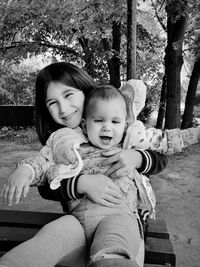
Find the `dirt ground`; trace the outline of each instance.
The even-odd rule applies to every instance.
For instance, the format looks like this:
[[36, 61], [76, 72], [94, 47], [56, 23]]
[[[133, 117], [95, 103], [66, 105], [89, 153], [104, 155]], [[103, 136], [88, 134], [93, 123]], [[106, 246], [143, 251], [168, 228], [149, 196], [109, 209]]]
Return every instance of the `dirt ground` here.
[[[161, 174], [150, 177], [157, 197], [157, 218], [162, 218], [166, 220], [175, 252], [177, 261], [177, 267], [200, 267], [200, 143], [188, 147], [182, 152], [169, 157], [169, 162], [167, 167]], [[24, 158], [36, 154], [40, 146], [31, 133], [27, 135], [20, 131], [9, 135], [5, 129], [0, 132], [0, 190], [7, 178], [12, 172], [19, 161]], [[18, 205], [14, 204], [11, 208], [0, 202], [0, 209], [7, 209], [58, 212], [62, 212], [60, 205], [54, 202], [43, 200], [39, 195], [36, 188], [31, 188], [30, 192], [25, 200]]]

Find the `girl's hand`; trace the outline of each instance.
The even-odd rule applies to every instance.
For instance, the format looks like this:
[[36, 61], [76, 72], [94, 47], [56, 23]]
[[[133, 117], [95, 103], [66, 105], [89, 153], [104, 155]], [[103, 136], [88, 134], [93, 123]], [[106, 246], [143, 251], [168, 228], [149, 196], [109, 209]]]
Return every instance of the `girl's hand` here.
[[111, 179], [104, 175], [100, 174], [96, 174], [94, 175], [84, 175], [80, 176], [77, 187], [78, 193], [82, 194], [86, 194], [88, 198], [89, 198], [94, 202], [101, 205], [109, 207], [113, 207], [115, 204], [119, 204], [122, 197], [122, 193], [121, 193], [119, 188], [111, 181]]
[[118, 149], [120, 150], [110, 151], [106, 151], [102, 153], [102, 155], [108, 157], [103, 161], [102, 166], [111, 165], [111, 167], [106, 171], [105, 175], [106, 175], [111, 178], [119, 178], [123, 176], [129, 175], [132, 171], [132, 170], [136, 168], [140, 168], [142, 164], [142, 158], [141, 153], [135, 150], [124, 150]]
[[18, 204], [22, 196], [25, 198], [29, 190], [31, 174], [32, 174], [30, 169], [26, 166], [21, 165], [21, 166], [16, 169], [11, 175], [8, 179], [6, 183], [5, 183], [1, 192], [1, 197], [2, 197], [4, 202], [5, 202], [10, 206], [12, 206], [13, 201], [15, 200], [15, 203]]

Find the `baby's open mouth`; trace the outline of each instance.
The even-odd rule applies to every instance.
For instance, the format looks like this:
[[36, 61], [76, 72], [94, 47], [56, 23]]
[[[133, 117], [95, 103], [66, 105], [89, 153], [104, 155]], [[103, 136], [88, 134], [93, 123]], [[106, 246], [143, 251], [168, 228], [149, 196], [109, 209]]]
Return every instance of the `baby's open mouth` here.
[[109, 143], [112, 139], [112, 137], [108, 136], [100, 136], [101, 141], [105, 144], [109, 144]]

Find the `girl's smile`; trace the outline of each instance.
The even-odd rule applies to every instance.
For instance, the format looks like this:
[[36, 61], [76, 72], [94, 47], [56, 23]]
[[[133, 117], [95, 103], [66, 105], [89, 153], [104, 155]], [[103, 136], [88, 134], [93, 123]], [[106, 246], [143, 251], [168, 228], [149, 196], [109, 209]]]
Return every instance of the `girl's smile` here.
[[73, 116], [75, 116], [78, 111], [76, 110], [74, 111], [73, 111], [67, 115], [62, 116], [62, 120], [65, 121], [67, 121], [73, 118]]
[[82, 116], [84, 101], [85, 97], [82, 91], [72, 87], [65, 85], [62, 83], [54, 81], [55, 82], [50, 82], [47, 91], [46, 102], [47, 108], [48, 110], [55, 122], [61, 125], [72, 128], [76, 128], [80, 124]]

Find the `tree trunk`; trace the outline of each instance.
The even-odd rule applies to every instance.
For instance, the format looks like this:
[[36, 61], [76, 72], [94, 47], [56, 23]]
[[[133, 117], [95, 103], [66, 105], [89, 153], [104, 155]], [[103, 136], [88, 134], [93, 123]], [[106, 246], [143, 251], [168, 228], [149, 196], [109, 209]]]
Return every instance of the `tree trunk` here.
[[136, 37], [137, 17], [137, 0], [127, 0], [127, 80], [131, 79], [135, 79], [137, 78], [136, 69]]
[[80, 44], [84, 52], [84, 56], [83, 58], [85, 62], [85, 66], [84, 67], [87, 72], [91, 77], [95, 77], [95, 74], [93, 64], [93, 53], [89, 48], [88, 43], [88, 39], [82, 36], [83, 37], [78, 38]]
[[121, 86], [120, 73], [120, 55], [121, 37], [121, 22], [118, 22], [114, 21], [112, 27], [112, 35], [113, 39], [112, 44], [112, 49], [114, 50], [114, 54], [112, 58], [109, 60], [108, 61], [108, 66], [110, 78], [110, 83], [117, 88], [118, 88]]
[[167, 79], [167, 95], [166, 110], [165, 125], [165, 129], [180, 128], [181, 116], [180, 112], [181, 92], [181, 88], [180, 75], [183, 62], [182, 51], [182, 46], [188, 17], [186, 16], [187, 12], [186, 11], [188, 5], [186, 0], [182, 4], [185, 10], [185, 13], [182, 12], [182, 15], [175, 17], [179, 14], [180, 10], [176, 10], [177, 6], [180, 8], [180, 3], [174, 0], [172, 0], [167, 6], [166, 8], [168, 16], [167, 23], [167, 27], [168, 41], [166, 49], [165, 62], [165, 72]]
[[183, 116], [182, 121], [181, 128], [184, 129], [188, 128], [192, 126], [193, 117], [193, 113], [194, 109], [195, 99], [198, 82], [200, 78], [200, 57], [195, 63], [193, 68], [188, 87], [188, 89], [185, 102], [185, 107]]
[[162, 88], [161, 92], [160, 103], [158, 114], [156, 128], [161, 129], [163, 129], [164, 124], [164, 120], [166, 111], [166, 104], [167, 92], [166, 75], [164, 75], [163, 78]]

